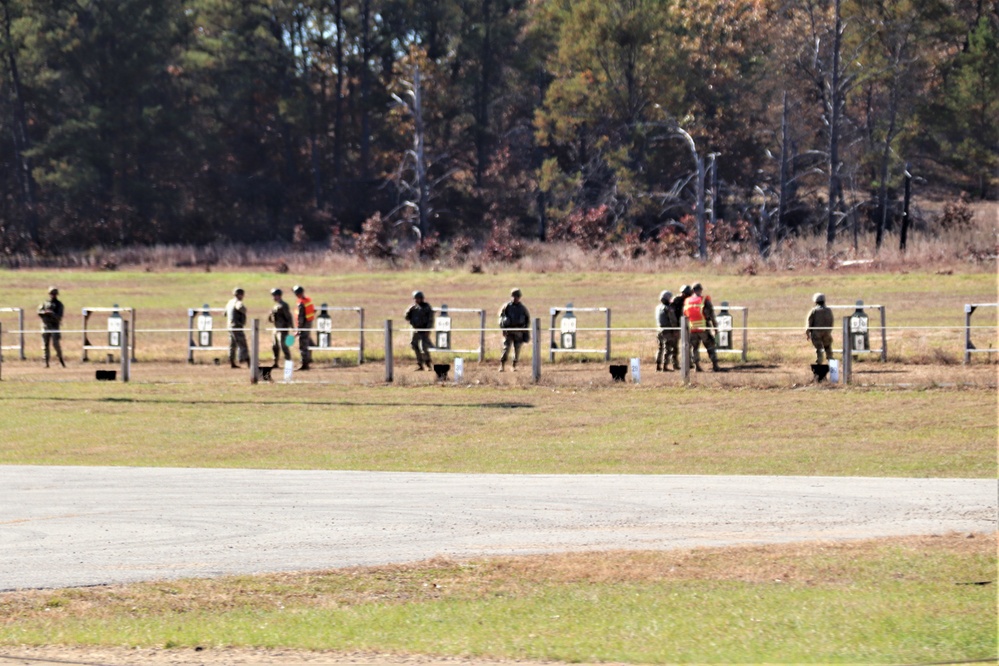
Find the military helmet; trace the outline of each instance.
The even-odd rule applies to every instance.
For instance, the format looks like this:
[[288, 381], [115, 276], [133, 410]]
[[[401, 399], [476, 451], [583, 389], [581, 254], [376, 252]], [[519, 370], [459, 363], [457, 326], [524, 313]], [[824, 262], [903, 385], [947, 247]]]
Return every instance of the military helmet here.
[[234, 296], [237, 296], [245, 292], [241, 287], [237, 287], [232, 292]]
[[671, 291], [667, 290], [663, 290], [659, 295], [659, 299], [662, 303], [667, 304], [672, 300], [673, 295]]
[[295, 294], [299, 294], [304, 293], [304, 288], [300, 285], [296, 285], [293, 287], [293, 291]]
[[702, 286], [701, 283], [697, 282], [690, 287], [691, 292], [696, 292], [702, 290]]
[[692, 292], [690, 285], [683, 285], [680, 290], [680, 294], [685, 297], [690, 295]]
[[47, 293], [51, 295], [58, 294], [59, 292], [58, 288], [54, 286], [50, 286]]
[[820, 303], [824, 303], [826, 299], [824, 294], [819, 292], [814, 294], [812, 299], [814, 303], [818, 304]]
[[510, 293], [511, 297], [515, 298], [523, 296], [522, 295], [522, 291], [518, 288], [513, 288]]
[[422, 291], [418, 290], [417, 290], [412, 293], [412, 297], [415, 299], [420, 299], [424, 298], [424, 295]]
[[270, 291], [271, 295], [276, 296], [280, 296], [284, 293], [283, 292], [280, 288], [275, 288]]

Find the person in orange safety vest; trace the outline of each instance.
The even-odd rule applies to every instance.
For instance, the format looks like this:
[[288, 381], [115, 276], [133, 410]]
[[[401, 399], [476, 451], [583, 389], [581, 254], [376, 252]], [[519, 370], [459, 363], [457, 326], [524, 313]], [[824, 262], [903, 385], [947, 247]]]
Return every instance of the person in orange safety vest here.
[[297, 299], [297, 323], [299, 342], [299, 347], [301, 355], [301, 365], [299, 370], [309, 370], [311, 361], [310, 340], [311, 328], [316, 315], [315, 307], [311, 299], [307, 297], [302, 286], [297, 285], [292, 289]]
[[703, 289], [701, 283], [695, 283], [691, 288], [691, 296], [685, 300], [683, 314], [688, 319], [690, 331], [690, 341], [695, 368], [698, 372], [702, 371], [699, 361], [699, 348], [702, 343], [712, 363], [712, 370], [716, 372], [721, 371], [718, 364], [714, 338], [711, 327], [715, 325], [713, 308], [710, 298], [703, 296]]

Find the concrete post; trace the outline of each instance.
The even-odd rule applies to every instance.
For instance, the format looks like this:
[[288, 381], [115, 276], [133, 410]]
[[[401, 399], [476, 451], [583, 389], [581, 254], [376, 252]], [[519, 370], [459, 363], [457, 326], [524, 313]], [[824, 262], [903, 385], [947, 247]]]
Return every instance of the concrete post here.
[[965, 304], [965, 333], [964, 356], [963, 363], [966, 365], [970, 364], [971, 356], [971, 316], [974, 309], [971, 305]]
[[850, 329], [850, 317], [843, 317], [842, 328], [843, 337], [842, 362], [842, 368], [841, 372], [843, 384], [848, 386], [851, 382], [852, 368], [852, 341]]
[[611, 358], [611, 308], [607, 308], [606, 315], [606, 347], [605, 360], [610, 362]]
[[742, 351], [741, 355], [743, 363], [747, 361], [748, 333], [748, 306], [743, 310], [742, 347]]
[[681, 316], [680, 325], [680, 330], [681, 336], [680, 341], [681, 375], [685, 384], [689, 385], [690, 381], [691, 355], [690, 340], [689, 319], [685, 316]]
[[539, 383], [541, 375], [541, 354], [540, 333], [541, 329], [540, 318], [534, 318], [532, 325], [532, 379], [534, 383]]
[[25, 347], [25, 327], [24, 310], [19, 308], [18, 315], [19, 338], [20, 354], [20, 360], [26, 360]]
[[120, 369], [121, 381], [125, 383], [129, 382], [130, 364], [129, 342], [130, 334], [129, 326], [130, 322], [126, 320], [122, 322], [122, 334], [119, 341], [120, 345]]
[[364, 363], [365, 343], [365, 315], [364, 308], [359, 308], [359, 322], [360, 328], [358, 358], [358, 365], [362, 365]]
[[480, 364], [484, 361], [485, 347], [485, 338], [486, 316], [485, 310], [484, 309], [480, 311], [480, 325], [479, 348], [478, 360]]
[[394, 361], [393, 357], [392, 324], [392, 320], [386, 320], [384, 326], [385, 350], [385, 380], [387, 384], [393, 382], [393, 367]]
[[250, 378], [251, 384], [257, 384], [259, 380], [259, 342], [260, 324], [259, 319], [253, 319], [251, 329], [250, 358]]
[[886, 321], [886, 307], [881, 305], [880, 310], [881, 336], [882, 340], [881, 349], [881, 362], [887, 362], [887, 344]]
[[[0, 350], [0, 381], [2, 381], [2, 371], [3, 357], [2, 350]], [[0, 340], [2, 340], [2, 324], [0, 324]], [[23, 332], [23, 327], [21, 329]]]

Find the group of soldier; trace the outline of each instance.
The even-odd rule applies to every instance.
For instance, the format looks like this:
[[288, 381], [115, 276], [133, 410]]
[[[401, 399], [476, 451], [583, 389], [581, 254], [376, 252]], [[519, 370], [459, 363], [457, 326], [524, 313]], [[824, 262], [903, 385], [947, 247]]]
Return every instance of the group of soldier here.
[[[292, 288], [297, 302], [294, 317], [288, 303], [283, 300], [283, 290], [277, 287], [270, 291], [274, 304], [268, 317], [268, 321], [273, 324], [273, 339], [272, 343], [273, 367], [278, 367], [282, 354], [286, 362], [293, 360], [287, 339], [298, 337], [301, 362], [299, 370], [309, 370], [311, 362], [310, 337], [312, 325], [316, 315], [315, 306], [311, 298], [306, 295], [304, 287], [297, 285]], [[247, 341], [244, 330], [247, 320], [247, 309], [244, 301], [245, 291], [238, 287], [233, 290], [233, 298], [226, 304], [225, 311], [230, 337], [228, 350], [230, 367], [239, 368], [241, 363], [249, 364], [250, 360]]]
[[[656, 372], [680, 370], [680, 319], [685, 316], [689, 323], [691, 354], [695, 371], [702, 371], [699, 349], [703, 344], [713, 371], [720, 371], [715, 342], [718, 326], [711, 297], [704, 293], [701, 283], [682, 286], [676, 295], [667, 289], [661, 292], [655, 313], [658, 345]], [[270, 291], [274, 304], [267, 320], [273, 325], [273, 367], [278, 367], [282, 354], [286, 362], [293, 360], [288, 341], [298, 337], [301, 360], [300, 370], [309, 370], [311, 362], [311, 329], [316, 316], [315, 306], [301, 285], [292, 287], [296, 300], [295, 314], [283, 299], [283, 291], [277, 287]], [[516, 372], [522, 345], [530, 340], [530, 314], [523, 302], [521, 289], [513, 288], [509, 299], [498, 311], [498, 324], [504, 339], [499, 371], [505, 371], [512, 351], [512, 368]], [[434, 311], [421, 291], [414, 291], [412, 304], [403, 315], [412, 328], [411, 346], [416, 356], [417, 370], [431, 369], [431, 331], [434, 327]], [[813, 297], [814, 306], [807, 315], [805, 335], [816, 349], [816, 364], [820, 365], [832, 358], [833, 312], [826, 306], [824, 293], [816, 293]], [[237, 286], [225, 308], [229, 334], [229, 359], [231, 368], [239, 368], [241, 363], [249, 363], [248, 345], [244, 330], [247, 320], [247, 309], [244, 301], [245, 291]], [[57, 287], [49, 287], [47, 299], [37, 309], [41, 320], [45, 368], [50, 366], [50, 350], [54, 349], [59, 363], [65, 368], [60, 341], [60, 326], [65, 312]]]
[[694, 362], [695, 371], [702, 371], [699, 350], [702, 343], [711, 362], [713, 372], [721, 371], [717, 357], [715, 338], [718, 326], [710, 296], [703, 293], [703, 286], [699, 282], [692, 285], [683, 285], [676, 296], [669, 290], [662, 291], [659, 296], [660, 302], [655, 311], [658, 347], [656, 359], [656, 372], [665, 372], [680, 369], [680, 320], [684, 315], [688, 319], [690, 335], [691, 356]]
[[[513, 351], [512, 368], [516, 372], [522, 345], [530, 340], [530, 316], [528, 310], [521, 300], [522, 294], [521, 289], [515, 288], [510, 291], [511, 299], [500, 308], [498, 316], [498, 324], [503, 337], [503, 347], [499, 371], [504, 372], [512, 350]], [[434, 309], [426, 302], [424, 293], [418, 290], [413, 292], [413, 303], [403, 315], [412, 328], [411, 345], [416, 357], [418, 371], [432, 369], [430, 351], [431, 345], [430, 332], [434, 327]]]

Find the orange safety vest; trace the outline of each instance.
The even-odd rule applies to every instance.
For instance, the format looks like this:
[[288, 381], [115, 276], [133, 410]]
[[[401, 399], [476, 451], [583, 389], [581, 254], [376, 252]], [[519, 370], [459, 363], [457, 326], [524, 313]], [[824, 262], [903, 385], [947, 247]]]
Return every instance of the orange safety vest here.
[[688, 319], [691, 332], [696, 332], [704, 330], [705, 319], [703, 313], [703, 301], [702, 297], [695, 295], [691, 295], [685, 302], [683, 312], [684, 316]]
[[311, 299], [307, 297], [297, 299], [298, 305], [305, 305], [305, 318], [307, 323], [311, 323], [315, 318], [316, 314], [315, 307]]

